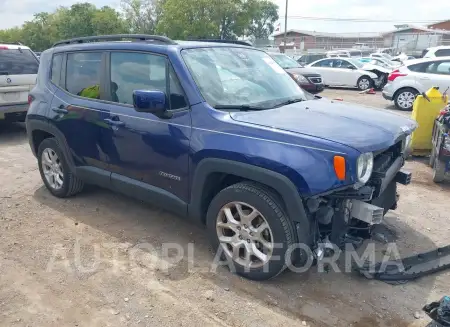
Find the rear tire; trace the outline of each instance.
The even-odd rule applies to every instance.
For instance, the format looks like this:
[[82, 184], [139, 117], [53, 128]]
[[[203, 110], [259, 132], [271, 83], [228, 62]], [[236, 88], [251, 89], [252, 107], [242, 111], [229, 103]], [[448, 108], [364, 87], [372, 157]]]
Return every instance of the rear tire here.
[[[284, 212], [282, 204], [276, 195], [262, 185], [250, 182], [243, 182], [227, 187], [217, 194], [211, 202], [207, 214], [207, 228], [214, 248], [221, 252], [232, 268], [237, 274], [252, 280], [266, 280], [274, 277], [281, 273], [286, 267], [286, 257], [289, 248], [295, 241], [292, 223]], [[260, 252], [266, 255], [264, 257]]]
[[84, 183], [71, 172], [68, 166], [65, 158], [55, 138], [47, 138], [40, 143], [37, 154], [39, 170], [43, 181], [48, 190], [55, 196], [61, 198], [69, 197], [82, 191]]
[[445, 163], [438, 159], [435, 159], [434, 161], [433, 172], [433, 182], [437, 183], [441, 183], [444, 182], [446, 173], [446, 167]]
[[405, 89], [400, 89], [395, 96], [394, 99], [395, 106], [400, 110], [407, 111], [411, 111], [413, 108], [413, 106], [415, 99], [419, 93], [414, 89], [410, 88], [403, 88]]

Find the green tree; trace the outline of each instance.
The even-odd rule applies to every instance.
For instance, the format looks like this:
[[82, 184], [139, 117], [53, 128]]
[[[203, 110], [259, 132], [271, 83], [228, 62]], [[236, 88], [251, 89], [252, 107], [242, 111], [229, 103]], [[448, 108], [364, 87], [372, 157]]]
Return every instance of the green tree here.
[[92, 24], [94, 35], [120, 34], [126, 33], [128, 32], [124, 21], [116, 10], [107, 6], [103, 6], [100, 10], [96, 10], [93, 15], [92, 20]]
[[268, 0], [262, 0], [260, 1], [255, 1], [250, 5], [255, 7], [251, 9], [252, 14], [250, 26], [247, 34], [252, 36], [257, 39], [266, 39], [273, 33], [274, 29], [274, 23], [279, 19], [278, 10], [278, 6], [272, 2]]
[[157, 0], [121, 0], [121, 7], [124, 14], [125, 21], [128, 29], [131, 33], [137, 33], [150, 34], [154, 33], [156, 25], [157, 5]]
[[[158, 22], [157, 28], [157, 32], [168, 35], [169, 37], [183, 39], [191, 37], [194, 38], [208, 38], [235, 39], [240, 36], [251, 33], [257, 33], [264, 36], [270, 31], [273, 31], [273, 22], [278, 18], [276, 5], [270, 6], [270, 1], [266, 0], [163, 0], [161, 8], [161, 16]], [[275, 15], [272, 13], [275, 9]]]

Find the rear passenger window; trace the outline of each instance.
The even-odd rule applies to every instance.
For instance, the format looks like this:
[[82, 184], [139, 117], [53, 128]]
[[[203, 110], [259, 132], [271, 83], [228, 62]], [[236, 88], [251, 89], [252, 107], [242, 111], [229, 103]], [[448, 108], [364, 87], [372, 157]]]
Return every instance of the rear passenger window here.
[[101, 61], [102, 53], [86, 52], [80, 52], [78, 53], [71, 53], [67, 55], [66, 76], [66, 90], [72, 94], [84, 97], [96, 99], [100, 99], [100, 85]]
[[425, 72], [425, 69], [427, 65], [425, 64], [427, 63], [421, 63], [417, 64], [411, 65], [407, 67], [408, 69], [414, 72], [423, 72], [421, 73]]
[[51, 80], [54, 84], [59, 86], [60, 82], [61, 73], [61, 69], [63, 56], [62, 54], [57, 54], [53, 56], [51, 72]]
[[[162, 91], [168, 94], [166, 73], [167, 69], [167, 59], [162, 56], [151, 54], [127, 52], [113, 52], [111, 55], [111, 99], [115, 102], [129, 105], [133, 105], [133, 91], [138, 90], [151, 90]], [[187, 106], [183, 91], [174, 71], [170, 66], [169, 72], [170, 98], [171, 109], [179, 109]]]

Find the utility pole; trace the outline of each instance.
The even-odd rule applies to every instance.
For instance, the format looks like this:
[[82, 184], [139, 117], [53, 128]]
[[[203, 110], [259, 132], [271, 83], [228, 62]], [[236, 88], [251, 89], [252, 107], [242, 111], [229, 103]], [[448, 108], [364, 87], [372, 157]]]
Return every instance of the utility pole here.
[[285, 25], [284, 42], [284, 52], [286, 52], [287, 36], [287, 26], [288, 10], [288, 1], [290, 0], [286, 0], [286, 4], [285, 17]]

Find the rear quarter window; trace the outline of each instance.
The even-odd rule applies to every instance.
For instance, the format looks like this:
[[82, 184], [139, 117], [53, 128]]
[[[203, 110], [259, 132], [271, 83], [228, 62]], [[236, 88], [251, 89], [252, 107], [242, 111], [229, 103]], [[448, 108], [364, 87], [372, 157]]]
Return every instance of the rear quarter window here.
[[0, 49], [0, 74], [7, 75], [37, 74], [39, 65], [39, 61], [37, 59], [31, 51], [27, 49]]
[[420, 64], [416, 64], [408, 66], [407, 67], [410, 71], [417, 72], [423, 72], [421, 73], [425, 72], [426, 64], [424, 63], [418, 63]]

